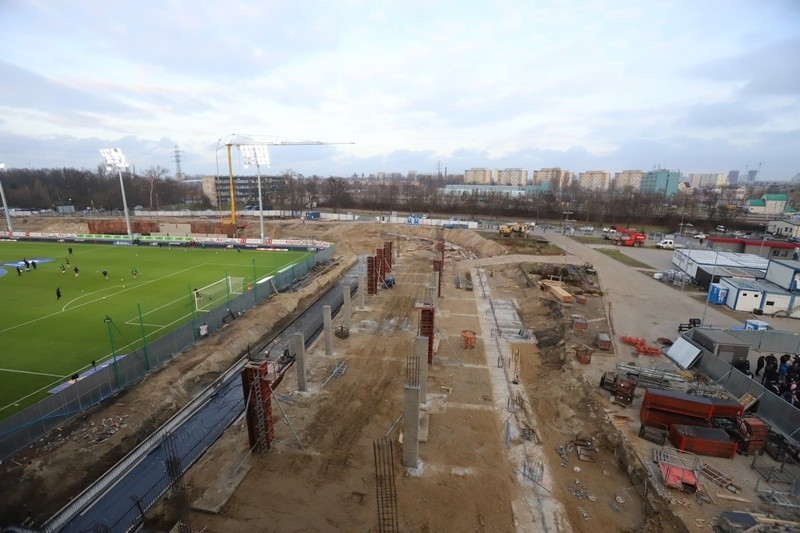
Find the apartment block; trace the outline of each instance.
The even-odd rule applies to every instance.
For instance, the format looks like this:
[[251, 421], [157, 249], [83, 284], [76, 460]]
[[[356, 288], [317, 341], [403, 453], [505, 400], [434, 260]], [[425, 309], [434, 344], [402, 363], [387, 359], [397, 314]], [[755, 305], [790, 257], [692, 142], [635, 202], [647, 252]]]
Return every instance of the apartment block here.
[[581, 187], [588, 190], [592, 190], [603, 191], [608, 190], [611, 176], [609, 172], [598, 170], [592, 170], [588, 171], [582, 172], [578, 174], [578, 181]]
[[642, 178], [644, 174], [644, 172], [640, 170], [625, 170], [620, 172], [615, 173], [614, 178], [613, 185], [617, 190], [621, 190], [627, 188], [637, 191], [641, 189]]
[[492, 183], [493, 173], [491, 169], [483, 168], [473, 168], [471, 169], [465, 170], [464, 177], [464, 182], [467, 184], [481, 184], [488, 185]]
[[722, 187], [726, 184], [727, 176], [725, 173], [690, 173], [687, 177], [692, 188], [715, 188]]
[[572, 173], [557, 167], [553, 168], [545, 168], [534, 171], [533, 182], [535, 184], [550, 183], [553, 189], [562, 189], [569, 185], [572, 177]]
[[654, 193], [663, 194], [665, 198], [669, 198], [677, 192], [681, 181], [681, 173], [676, 171], [672, 171], [664, 169], [658, 169], [644, 173], [642, 180], [641, 191], [644, 193]]
[[526, 185], [528, 176], [528, 171], [520, 168], [511, 168], [509, 169], [504, 169], [498, 170], [497, 174], [496, 183], [499, 185], [524, 186]]

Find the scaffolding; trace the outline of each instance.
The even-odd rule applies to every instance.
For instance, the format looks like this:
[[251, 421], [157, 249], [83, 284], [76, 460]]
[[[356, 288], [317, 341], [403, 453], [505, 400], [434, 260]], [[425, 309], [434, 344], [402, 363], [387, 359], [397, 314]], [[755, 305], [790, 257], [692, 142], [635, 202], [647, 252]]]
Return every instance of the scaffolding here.
[[269, 449], [274, 438], [274, 425], [272, 417], [271, 396], [272, 390], [267, 376], [269, 361], [249, 361], [242, 371], [243, 386], [247, 402], [246, 417], [250, 449], [263, 454]]

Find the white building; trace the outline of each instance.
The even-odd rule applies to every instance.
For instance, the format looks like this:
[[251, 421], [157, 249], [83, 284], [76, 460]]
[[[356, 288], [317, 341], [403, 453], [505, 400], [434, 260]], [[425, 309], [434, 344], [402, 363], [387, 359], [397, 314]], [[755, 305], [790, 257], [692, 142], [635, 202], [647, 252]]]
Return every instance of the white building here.
[[692, 188], [711, 188], [709, 189], [719, 188], [725, 186], [727, 179], [727, 173], [691, 173], [686, 177]]

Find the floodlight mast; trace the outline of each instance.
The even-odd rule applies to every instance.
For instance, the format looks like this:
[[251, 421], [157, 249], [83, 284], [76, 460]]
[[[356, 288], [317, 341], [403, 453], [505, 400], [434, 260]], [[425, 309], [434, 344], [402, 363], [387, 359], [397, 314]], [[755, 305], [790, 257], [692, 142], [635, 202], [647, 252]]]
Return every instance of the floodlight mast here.
[[263, 245], [265, 238], [263, 208], [262, 189], [260, 171], [260, 166], [263, 164], [268, 167], [270, 163], [266, 146], [262, 145], [243, 145], [239, 147], [246, 166], [251, 165], [255, 165], [257, 170], [257, 185], [259, 212], [260, 234], [260, 241]]
[[[13, 228], [12, 228], [10, 216], [7, 204], [6, 199], [2, 185], [2, 181], [0, 181], [0, 198], [2, 199], [2, 203], [6, 220], [8, 233], [10, 234], [13, 232]], [[5, 164], [0, 162], [0, 170], [5, 169]]]
[[127, 203], [123, 180], [122, 173], [122, 169], [128, 167], [128, 164], [124, 155], [119, 148], [111, 148], [109, 149], [100, 149], [101, 154], [105, 160], [108, 170], [116, 168], [118, 172], [123, 202], [123, 208], [126, 224], [127, 234], [129, 239], [133, 239]]

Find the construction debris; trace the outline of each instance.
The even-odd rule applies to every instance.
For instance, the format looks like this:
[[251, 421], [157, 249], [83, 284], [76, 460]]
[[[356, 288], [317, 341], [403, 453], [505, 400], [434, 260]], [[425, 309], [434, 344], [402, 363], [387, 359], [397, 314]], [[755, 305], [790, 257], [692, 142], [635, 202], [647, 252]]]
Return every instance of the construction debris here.
[[733, 533], [763, 531], [796, 531], [800, 530], [800, 522], [775, 519], [762, 514], [743, 512], [723, 511], [717, 519], [715, 525], [716, 529], [722, 533]]
[[575, 448], [577, 451], [578, 457], [581, 461], [594, 462], [598, 451], [595, 437], [589, 435], [583, 432], [579, 432], [574, 441]]

